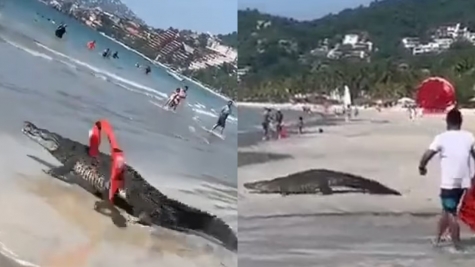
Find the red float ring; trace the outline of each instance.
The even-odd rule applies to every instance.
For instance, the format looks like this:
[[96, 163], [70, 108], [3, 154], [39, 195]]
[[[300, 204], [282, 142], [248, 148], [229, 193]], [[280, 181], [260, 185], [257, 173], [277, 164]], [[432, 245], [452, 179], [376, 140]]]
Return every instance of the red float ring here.
[[89, 155], [92, 157], [97, 157], [99, 154], [99, 148], [101, 141], [101, 133], [103, 129], [106, 134], [111, 148], [111, 155], [112, 161], [109, 194], [109, 200], [112, 202], [115, 194], [118, 190], [123, 188], [124, 182], [123, 176], [125, 163], [124, 154], [120, 148], [115, 137], [112, 127], [108, 121], [104, 119], [97, 121], [89, 132]]

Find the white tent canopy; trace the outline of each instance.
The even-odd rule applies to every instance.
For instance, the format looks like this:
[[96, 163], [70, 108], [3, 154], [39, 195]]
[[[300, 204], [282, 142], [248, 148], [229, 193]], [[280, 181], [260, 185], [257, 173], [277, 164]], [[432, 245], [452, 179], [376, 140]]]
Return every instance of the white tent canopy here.
[[414, 104], [415, 102], [416, 101], [412, 99], [407, 97], [404, 97], [400, 99], [397, 102], [398, 105], [410, 104]]

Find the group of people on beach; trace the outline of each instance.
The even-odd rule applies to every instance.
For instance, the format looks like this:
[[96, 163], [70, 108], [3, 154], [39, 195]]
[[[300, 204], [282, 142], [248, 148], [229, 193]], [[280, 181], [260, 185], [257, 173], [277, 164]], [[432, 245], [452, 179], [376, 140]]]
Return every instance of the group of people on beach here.
[[[185, 100], [187, 96], [188, 86], [184, 86], [183, 88], [179, 87], [174, 90], [168, 98], [163, 107], [176, 111], [177, 108], [183, 100]], [[222, 108], [220, 112], [216, 123], [211, 129], [212, 132], [219, 127], [222, 135], [226, 125], [227, 119], [232, 112], [233, 101], [229, 100], [226, 105]]]
[[[286, 130], [283, 123], [284, 117], [282, 112], [279, 108], [273, 113], [271, 108], [264, 108], [263, 117], [262, 123], [261, 123], [263, 131], [263, 140], [268, 140], [272, 137], [271, 130], [271, 126], [275, 126], [275, 138], [280, 139], [286, 137]], [[303, 127], [303, 117], [299, 117], [299, 131], [301, 134]]]

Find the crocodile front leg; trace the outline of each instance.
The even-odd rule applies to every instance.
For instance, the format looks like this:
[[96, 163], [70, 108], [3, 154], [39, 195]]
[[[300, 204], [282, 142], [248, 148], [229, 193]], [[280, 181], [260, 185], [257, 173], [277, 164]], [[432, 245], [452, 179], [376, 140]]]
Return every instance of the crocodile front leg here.
[[47, 170], [43, 170], [43, 172], [53, 177], [66, 182], [70, 183], [71, 181], [71, 176], [70, 178], [66, 177], [73, 172], [74, 165], [76, 164], [76, 160], [74, 159], [69, 159], [61, 166]]

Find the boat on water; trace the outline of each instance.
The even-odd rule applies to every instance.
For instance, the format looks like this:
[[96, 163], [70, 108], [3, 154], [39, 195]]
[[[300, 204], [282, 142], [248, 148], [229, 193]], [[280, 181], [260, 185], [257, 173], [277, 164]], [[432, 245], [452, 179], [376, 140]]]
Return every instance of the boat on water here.
[[182, 81], [185, 79], [180, 75], [172, 70], [167, 70], [168, 75], [172, 76], [172, 77], [181, 82]]

